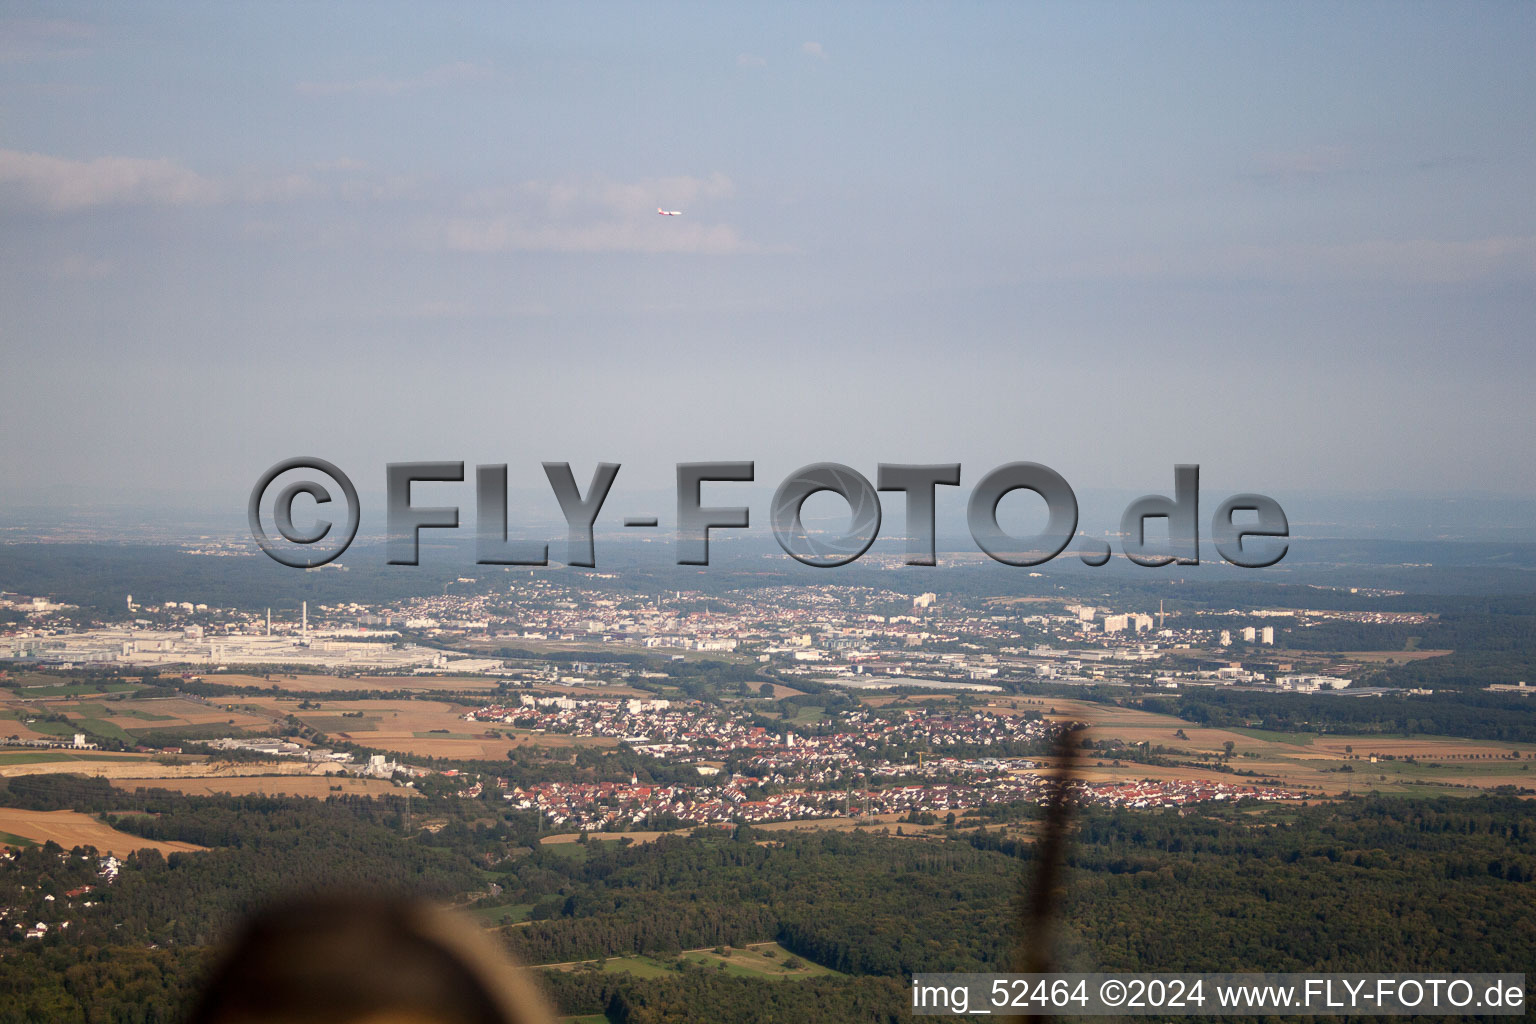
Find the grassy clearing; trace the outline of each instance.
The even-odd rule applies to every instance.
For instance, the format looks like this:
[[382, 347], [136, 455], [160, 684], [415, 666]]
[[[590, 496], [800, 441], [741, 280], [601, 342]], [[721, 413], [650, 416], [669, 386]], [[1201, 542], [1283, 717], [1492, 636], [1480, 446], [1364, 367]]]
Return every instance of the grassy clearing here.
[[758, 970], [745, 964], [738, 957], [724, 957], [702, 952], [683, 954], [682, 959], [731, 976], [756, 978], [760, 979], [785, 977], [783, 972], [772, 974]]
[[683, 953], [682, 958], [719, 971], [724, 964], [724, 973], [736, 976], [780, 980], [794, 980], [815, 977], [837, 976], [838, 972], [797, 956], [774, 942], [747, 945], [743, 948], [725, 948], [720, 954], [708, 949]]
[[464, 912], [485, 927], [496, 927], [524, 922], [528, 920], [533, 904], [509, 904], [503, 905], [472, 908]]
[[838, 976], [838, 972], [796, 956], [772, 941], [740, 947], [723, 949], [718, 954], [712, 949], [686, 950], [673, 960], [664, 956], [634, 955], [615, 956], [602, 959], [540, 966], [562, 971], [599, 970], [609, 973], [628, 973], [642, 978], [661, 977], [678, 972], [678, 961], [684, 961], [727, 975], [765, 980], [797, 980], [816, 977]]
[[639, 977], [660, 977], [675, 972], [674, 967], [660, 960], [647, 956], [638, 955], [608, 960], [601, 966], [603, 970], [610, 973], [629, 973]]
[[[560, 856], [582, 861], [586, 859], [590, 847], [600, 844], [619, 844], [626, 834], [618, 833], [603, 833], [600, 839], [597, 833], [587, 833], [588, 843], [579, 842], [582, 833], [570, 833], [546, 837], [541, 840], [539, 849]], [[659, 835], [664, 833], [654, 833], [651, 835]]]

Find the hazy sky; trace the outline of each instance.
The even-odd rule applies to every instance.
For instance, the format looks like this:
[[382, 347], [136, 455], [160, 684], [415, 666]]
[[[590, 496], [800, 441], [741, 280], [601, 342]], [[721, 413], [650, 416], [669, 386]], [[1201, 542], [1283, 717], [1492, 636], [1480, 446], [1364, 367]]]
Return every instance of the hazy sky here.
[[513, 480], [541, 486], [540, 460], [572, 460], [583, 486], [597, 458], [625, 463], [625, 482], [667, 482], [676, 461], [755, 458], [766, 481], [806, 462], [962, 461], [968, 480], [1004, 460], [1044, 461], [1081, 488], [1169, 489], [1174, 462], [1200, 462], [1213, 489], [1536, 493], [1536, 60], [1536, 4], [1303, 4], [587, 5], [25, 5], [0, 6], [0, 504], [155, 495], [240, 507], [259, 472], [287, 455], [320, 454], [376, 489], [386, 461], [422, 458], [511, 463]]

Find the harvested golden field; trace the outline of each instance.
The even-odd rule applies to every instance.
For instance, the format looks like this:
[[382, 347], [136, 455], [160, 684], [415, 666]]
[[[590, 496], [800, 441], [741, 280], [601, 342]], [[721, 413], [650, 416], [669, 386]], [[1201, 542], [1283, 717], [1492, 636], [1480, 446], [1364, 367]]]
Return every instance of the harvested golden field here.
[[606, 738], [586, 738], [518, 731], [507, 725], [465, 721], [463, 715], [470, 709], [437, 701], [419, 699], [318, 701], [319, 707], [300, 710], [296, 700], [272, 697], [246, 698], [242, 704], [284, 715], [293, 715], [330, 736], [367, 746], [419, 756], [504, 761], [509, 750], [518, 747], [616, 746], [618, 741]]
[[[1240, 786], [1266, 784], [1259, 779], [1197, 766], [1162, 766], [1122, 760], [1117, 764], [1112, 756], [1085, 752], [1083, 756], [1077, 759], [1075, 777], [1080, 781], [1095, 785], [1137, 783], [1145, 781], [1160, 782], [1201, 782]], [[1053, 775], [1060, 765], [1056, 758], [1038, 758], [1039, 769], [1021, 774]], [[1257, 763], [1244, 762], [1236, 767], [1263, 773], [1266, 769]]]
[[332, 796], [364, 796], [375, 797], [391, 793], [404, 794], [405, 789], [388, 780], [347, 778], [328, 776], [251, 776], [245, 777], [193, 778], [166, 779], [160, 778], [117, 778], [112, 780], [113, 786], [130, 792], [142, 788], [174, 791], [190, 795], [210, 795], [225, 794], [235, 796], [252, 795], [314, 797], [322, 799]]
[[[1230, 740], [1239, 746], [1253, 747], [1258, 741], [1235, 731], [1201, 727], [1172, 716], [1072, 699], [1035, 699], [1031, 704], [1019, 706], [1019, 710], [1036, 711], [1055, 721], [1079, 721], [1089, 725], [1088, 739], [1120, 739], [1128, 743], [1146, 742], [1153, 746], [1177, 747], [1195, 753], [1218, 753], [1223, 751], [1225, 743]], [[1188, 739], [1176, 737], [1181, 730]]]
[[[1146, 778], [1222, 781], [1232, 784], [1262, 784], [1259, 777], [1277, 779], [1282, 786], [1330, 794], [1368, 790], [1414, 794], [1440, 792], [1469, 794], [1499, 786], [1536, 787], [1536, 769], [1521, 771], [1536, 759], [1536, 744], [1503, 743], [1451, 737], [1282, 733], [1251, 729], [1204, 728], [1171, 716], [1065, 698], [1006, 697], [989, 699], [988, 706], [996, 712], [1038, 711], [1057, 721], [1088, 722], [1087, 738], [1094, 741], [1113, 739], [1167, 749], [1169, 759], [1209, 760], [1212, 767], [1161, 768], [1123, 759], [1117, 768], [1113, 752], [1092, 751], [1079, 760], [1083, 778], [1098, 782], [1125, 781]], [[1243, 775], [1215, 770], [1230, 741], [1233, 745], [1230, 766]], [[1368, 759], [1372, 753], [1393, 757], [1372, 765]], [[1519, 761], [1509, 756], [1519, 750]], [[1410, 756], [1416, 763], [1403, 763]]]
[[[39, 774], [53, 774], [66, 773], [105, 777], [120, 771], [143, 771], [147, 773], [162, 770], [165, 766], [151, 764], [149, 755], [89, 751], [77, 753], [66, 750], [29, 750], [18, 748], [7, 748], [0, 752], [0, 778]], [[188, 766], [170, 766], [176, 768], [183, 768]]]
[[198, 756], [183, 757], [168, 761], [141, 755], [120, 755], [87, 753], [77, 756], [5, 763], [0, 760], [0, 777], [42, 774], [75, 774], [112, 780], [125, 779], [230, 779], [278, 776], [303, 778], [308, 777], [326, 778], [340, 767], [332, 763], [312, 763], [290, 759], [260, 762], [236, 762], [213, 760]]
[[[22, 740], [32, 740], [53, 741], [61, 739], [59, 735], [38, 731], [27, 724], [20, 718], [0, 718], [0, 738], [8, 738], [14, 736]], [[33, 711], [32, 714], [43, 714], [47, 711]]]
[[98, 851], [121, 857], [139, 849], [155, 849], [163, 854], [202, 851], [206, 847], [180, 842], [160, 842], [143, 839], [119, 831], [83, 813], [72, 811], [40, 811], [0, 808], [0, 831], [41, 843], [54, 841], [67, 850], [77, 846], [94, 846]]

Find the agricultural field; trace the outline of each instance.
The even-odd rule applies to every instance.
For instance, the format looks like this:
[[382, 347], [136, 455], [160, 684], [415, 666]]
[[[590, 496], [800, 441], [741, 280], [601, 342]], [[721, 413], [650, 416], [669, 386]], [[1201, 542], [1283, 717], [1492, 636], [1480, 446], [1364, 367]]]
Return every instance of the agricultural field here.
[[[873, 691], [859, 694], [860, 702], [871, 707], [883, 707], [894, 704], [903, 706], [928, 701], [954, 701], [958, 691], [893, 695]], [[1019, 698], [1008, 698], [1017, 702]]]
[[744, 664], [752, 660], [745, 656], [729, 652], [688, 650], [679, 648], [648, 648], [638, 643], [617, 641], [606, 643], [591, 641], [534, 640], [518, 637], [498, 636], [486, 639], [469, 641], [455, 645], [454, 649], [485, 656], [496, 656], [498, 651], [509, 648], [528, 652], [537, 656], [545, 656], [552, 653], [599, 653], [610, 654], [621, 652], [627, 655], [644, 655], [656, 660], [666, 660], [678, 655], [685, 661], [711, 661]]
[[[1474, 793], [1504, 785], [1536, 789], [1536, 744], [1503, 743], [1453, 737], [1284, 733], [1250, 729], [1204, 728], [1171, 716], [1071, 699], [1041, 698], [997, 698], [988, 702], [992, 710], [1044, 711], [1051, 719], [1087, 722], [1089, 740], [1113, 739], [1183, 752], [1166, 756], [1211, 760], [1213, 769], [1159, 767], [1122, 759], [1118, 767], [1112, 754], [1095, 750], [1079, 759], [1080, 777], [1099, 782], [1173, 778], [1243, 783], [1271, 779], [1283, 786], [1317, 791], [1321, 795], [1371, 791], [1409, 795]], [[1225, 759], [1226, 743], [1233, 743], [1230, 767], [1253, 777], [1215, 770], [1214, 764]]]
[[[330, 779], [332, 786], [341, 780], [326, 771], [336, 771], [335, 765], [290, 759], [266, 761], [224, 761], [198, 755], [185, 755], [169, 758], [157, 755], [83, 754], [64, 760], [0, 762], [0, 778], [44, 774], [74, 774], [104, 779], [132, 786], [152, 780], [181, 783], [190, 780], [228, 780], [269, 778], [276, 782], [280, 776], [286, 786], [288, 779]], [[165, 788], [179, 788], [168, 783]]]
[[550, 683], [536, 684], [530, 687], [531, 692], [544, 695], [576, 697], [638, 697], [645, 698], [656, 697], [656, 693], [636, 688], [617, 682], [602, 682], [577, 684]]
[[491, 928], [526, 923], [529, 919], [528, 915], [534, 904], [502, 904], [504, 905], [478, 907], [460, 912], [480, 923], [481, 927]]
[[127, 755], [108, 752], [74, 751], [65, 749], [31, 750], [10, 748], [0, 751], [0, 777], [6, 773], [2, 770], [8, 766], [20, 766], [46, 764], [80, 764], [86, 762], [134, 762], [143, 760], [142, 755]]
[[423, 757], [504, 760], [511, 749], [524, 746], [575, 746], [616, 747], [618, 741], [606, 738], [582, 738], [517, 730], [508, 725], [464, 721], [465, 707], [433, 700], [413, 699], [310, 701], [320, 706], [300, 709], [297, 702], [290, 698], [260, 697], [243, 699], [236, 705], [272, 716], [295, 716], [326, 735], [374, 748], [385, 749]]
[[41, 811], [0, 808], [0, 831], [38, 844], [54, 841], [67, 850], [77, 846], [93, 846], [100, 852], [122, 857], [135, 850], [154, 849], [163, 854], [200, 851], [206, 848], [183, 842], [160, 842], [147, 840], [121, 832], [86, 814], [73, 811]]
[[150, 755], [103, 752], [59, 750], [33, 750], [14, 748], [0, 749], [0, 778], [26, 775], [67, 773], [106, 777], [119, 773], [142, 772], [152, 774], [173, 768], [185, 770], [193, 765], [164, 766], [153, 764]]
[[239, 673], [209, 673], [201, 677], [201, 681], [208, 684], [319, 693], [331, 692], [344, 693], [387, 691], [436, 692], [458, 693], [463, 692], [494, 691], [501, 681], [482, 676], [447, 676], [425, 675], [397, 676], [358, 676], [346, 677], [324, 674], [294, 673], [272, 673], [264, 676]]
[[189, 734], [226, 734], [235, 730], [265, 731], [273, 724], [270, 716], [254, 715], [215, 703], [181, 697], [138, 698], [129, 693], [88, 697], [68, 696], [41, 698], [15, 696], [13, 691], [0, 691], [0, 737], [16, 736], [21, 739], [68, 740], [77, 732], [85, 733], [89, 742], [116, 741], [128, 745], [156, 745], [165, 737]]
[[293, 775], [254, 775], [233, 777], [138, 778], [133, 777], [111, 778], [114, 787], [130, 792], [140, 789], [165, 790], [196, 796], [227, 794], [234, 796], [250, 795], [312, 797], [320, 799], [336, 796], [361, 796], [376, 797], [389, 794], [403, 794], [407, 791], [390, 780], [327, 776]]
[[[773, 699], [804, 695], [804, 691], [779, 683], [770, 683]], [[755, 693], [760, 692], [761, 683], [749, 683], [749, 688]]]
[[22, 740], [37, 741], [59, 740], [64, 737], [62, 728], [53, 728], [57, 723], [44, 722], [38, 716], [46, 712], [40, 712], [34, 707], [7, 706], [4, 700], [4, 691], [0, 691], [0, 739], [15, 737]]
[[124, 680], [93, 680], [62, 676], [39, 672], [22, 671], [4, 676], [6, 689], [19, 698], [29, 699], [130, 693], [141, 688], [141, 684]]

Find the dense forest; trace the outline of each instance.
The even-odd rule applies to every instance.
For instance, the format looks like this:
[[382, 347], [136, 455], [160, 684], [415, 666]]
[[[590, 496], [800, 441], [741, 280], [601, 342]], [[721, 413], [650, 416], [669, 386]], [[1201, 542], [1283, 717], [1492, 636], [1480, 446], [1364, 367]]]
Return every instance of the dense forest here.
[[1392, 695], [1376, 699], [1345, 698], [1336, 695], [1273, 693], [1222, 687], [1191, 690], [1177, 696], [1148, 696], [1127, 702], [1143, 710], [1173, 715], [1197, 724], [1221, 727], [1247, 726], [1282, 732], [1327, 732], [1360, 734], [1460, 736], [1502, 742], [1536, 742], [1536, 706], [1530, 699], [1512, 695], [1479, 692], [1425, 695]]
[[[509, 950], [525, 963], [554, 963], [642, 952], [666, 960], [681, 950], [775, 940], [794, 954], [840, 973], [814, 980], [764, 981], [713, 974], [680, 962], [659, 978], [591, 971], [548, 972], [546, 988], [563, 1013], [608, 1014], [613, 1021], [788, 1020], [889, 1021], [898, 1017], [905, 978], [917, 971], [1008, 969], [1015, 945], [1019, 893], [1033, 865], [1033, 845], [985, 828], [920, 839], [871, 830], [798, 833], [713, 829], [644, 844], [597, 840], [565, 851], [537, 844], [535, 823], [489, 801], [419, 799], [411, 821], [400, 801], [267, 799], [121, 793], [102, 783], [64, 777], [10, 779], [0, 801], [12, 806], [87, 808], [138, 835], [207, 845], [207, 853], [133, 854], [110, 885], [101, 879], [93, 852], [31, 845], [0, 864], [0, 907], [8, 908], [0, 946], [0, 1021], [175, 1021], [203, 975], [208, 948], [237, 921], [276, 896], [365, 886], [524, 910], [528, 923], [500, 928]], [[1186, 812], [1083, 812], [1074, 825], [1058, 912], [1060, 964], [1075, 970], [1519, 970], [1536, 956], [1536, 808], [1526, 801], [1487, 797], [1462, 800], [1353, 799], [1316, 806], [1235, 806]], [[14, 926], [59, 917], [63, 905], [73, 924], [27, 941]], [[89, 909], [68, 894], [92, 884]]]

